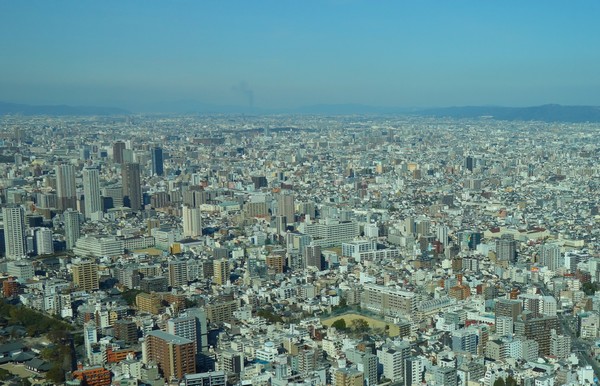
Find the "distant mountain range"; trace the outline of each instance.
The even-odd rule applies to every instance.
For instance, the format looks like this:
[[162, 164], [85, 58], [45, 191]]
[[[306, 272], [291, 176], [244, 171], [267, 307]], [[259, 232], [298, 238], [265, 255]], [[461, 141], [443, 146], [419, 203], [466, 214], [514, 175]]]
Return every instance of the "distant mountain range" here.
[[565, 122], [581, 123], [582, 122], [600, 122], [600, 107], [596, 106], [566, 106], [554, 104], [529, 107], [505, 107], [483, 106], [452, 107], [421, 110], [416, 112], [417, 115], [424, 116], [464, 118], [490, 117], [498, 120], [521, 121]]
[[[470, 106], [422, 109], [393, 107], [382, 107], [357, 104], [318, 104], [289, 109], [268, 109], [246, 106], [224, 105], [209, 105], [190, 100], [157, 104], [145, 110], [158, 112], [180, 114], [246, 114], [251, 115], [274, 114], [357, 115], [398, 114], [416, 116], [445, 117], [456, 118], [474, 118], [487, 117], [499, 120], [520, 121], [567, 122], [575, 123], [586, 122], [600, 122], [600, 106], [566, 106], [554, 104], [528, 107]], [[0, 102], [0, 114], [45, 115], [55, 116], [66, 115], [121, 115], [132, 114], [126, 109], [111, 107], [54, 105], [32, 105]]]
[[4, 102], [0, 102], [0, 114], [17, 114], [29, 116], [34, 115], [65, 116], [90, 115], [117, 115], [130, 114], [130, 112], [124, 109], [111, 107], [85, 106], [53, 105], [36, 105], [20, 104]]

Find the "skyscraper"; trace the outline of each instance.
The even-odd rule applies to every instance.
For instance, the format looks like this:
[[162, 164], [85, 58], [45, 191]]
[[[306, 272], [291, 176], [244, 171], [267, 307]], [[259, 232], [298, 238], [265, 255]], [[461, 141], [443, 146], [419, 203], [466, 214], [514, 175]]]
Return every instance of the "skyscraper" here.
[[141, 180], [140, 179], [140, 165], [137, 163], [126, 163], [122, 165], [123, 205], [130, 208], [135, 212], [140, 211], [142, 206]]
[[278, 211], [278, 215], [287, 217], [287, 224], [294, 223], [295, 217], [295, 201], [293, 193], [285, 193], [281, 192], [277, 197]]
[[83, 182], [85, 201], [85, 217], [88, 219], [92, 218], [92, 214], [102, 211], [102, 206], [99, 181], [99, 172], [97, 167], [85, 167], [83, 170]]
[[73, 165], [65, 164], [60, 164], [55, 167], [58, 204], [60, 210], [65, 210], [69, 208], [77, 209], [77, 195], [76, 190], [75, 169]]
[[24, 210], [22, 206], [11, 206], [2, 208], [3, 219], [4, 223], [4, 231], [5, 239], [6, 257], [9, 259], [19, 259], [26, 255], [25, 223]]
[[113, 158], [115, 163], [123, 164], [123, 152], [126, 147], [124, 142], [120, 141], [113, 143]]
[[161, 176], [163, 175], [163, 151], [161, 147], [155, 147], [151, 149], [152, 165], [152, 175]]
[[202, 236], [202, 223], [201, 210], [198, 208], [193, 208], [183, 204], [182, 210], [183, 224], [183, 233], [184, 237], [195, 237]]
[[79, 212], [75, 211], [70, 208], [63, 213], [63, 217], [65, 226], [65, 235], [66, 245], [69, 250], [74, 248], [77, 241], [80, 237], [80, 223]]

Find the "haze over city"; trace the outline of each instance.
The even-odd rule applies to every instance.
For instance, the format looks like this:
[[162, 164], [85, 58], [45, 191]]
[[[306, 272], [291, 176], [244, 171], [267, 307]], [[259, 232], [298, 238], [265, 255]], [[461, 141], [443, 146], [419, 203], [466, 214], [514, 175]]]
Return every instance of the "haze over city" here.
[[600, 46], [599, 3], [594, 1], [498, 2], [463, 1], [455, 2], [430, 1], [380, 2], [340, 1], [184, 1], [178, 2], [110, 1], [94, 2], [48, 1], [3, 2], [0, 14], [0, 101], [17, 103], [115, 106], [136, 112], [179, 111], [202, 105], [223, 105], [272, 110], [286, 110], [313, 104], [362, 104], [376, 106], [417, 107], [479, 105], [522, 106], [556, 103], [568, 105], [600, 105], [599, 51], [593, 48]]

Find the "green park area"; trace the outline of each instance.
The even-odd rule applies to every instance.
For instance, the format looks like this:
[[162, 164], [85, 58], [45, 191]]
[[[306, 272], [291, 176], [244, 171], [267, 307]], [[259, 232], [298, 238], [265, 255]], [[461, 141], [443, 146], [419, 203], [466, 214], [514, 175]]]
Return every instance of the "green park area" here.
[[328, 318], [321, 321], [323, 325], [330, 327], [332, 326], [342, 330], [346, 330], [360, 332], [388, 333], [386, 334], [391, 337], [399, 336], [400, 330], [398, 326], [392, 323], [355, 313], [348, 313]]

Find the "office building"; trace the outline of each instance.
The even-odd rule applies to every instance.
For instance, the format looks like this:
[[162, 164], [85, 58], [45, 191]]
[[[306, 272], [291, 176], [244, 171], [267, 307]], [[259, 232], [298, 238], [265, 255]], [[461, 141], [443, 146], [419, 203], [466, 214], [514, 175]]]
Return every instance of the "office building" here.
[[5, 254], [8, 259], [19, 259], [26, 256], [25, 217], [25, 212], [22, 206], [10, 206], [2, 208], [2, 212], [4, 225], [4, 232]]
[[78, 289], [90, 292], [99, 289], [98, 272], [98, 265], [90, 260], [84, 260], [72, 264], [73, 282]]
[[140, 211], [142, 207], [142, 199], [140, 169], [139, 163], [124, 163], [121, 170], [122, 174], [123, 204], [123, 205], [130, 208], [135, 212]]
[[115, 163], [122, 164], [123, 162], [123, 151], [124, 151], [126, 147], [125, 143], [121, 141], [118, 141], [113, 144], [113, 149], [112, 147], [113, 153], [113, 159]]
[[102, 203], [100, 191], [99, 176], [99, 170], [95, 167], [85, 167], [82, 172], [84, 193], [85, 201], [84, 200], [85, 215], [86, 219], [92, 219], [92, 216], [98, 212], [102, 212]]
[[56, 179], [56, 186], [58, 205], [58, 210], [65, 210], [69, 208], [73, 209], [77, 209], [77, 197], [76, 184], [75, 169], [73, 165], [65, 164], [60, 164], [55, 167]]
[[145, 337], [144, 348], [146, 361], [154, 361], [158, 366], [164, 378], [169, 379], [173, 377], [180, 380], [183, 379], [185, 374], [192, 374], [196, 373], [195, 348], [195, 344], [192, 340], [170, 334], [163, 331], [158, 330], [148, 332]]
[[151, 149], [152, 171], [152, 175], [157, 176], [161, 176], [164, 174], [163, 167], [163, 149], [160, 147], [155, 147]]
[[65, 231], [65, 237], [67, 249], [71, 250], [76, 246], [77, 241], [80, 237], [80, 213], [71, 209], [67, 209], [63, 214], [64, 223]]

